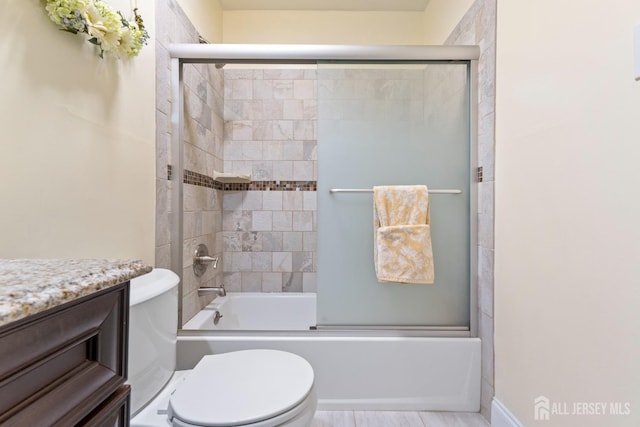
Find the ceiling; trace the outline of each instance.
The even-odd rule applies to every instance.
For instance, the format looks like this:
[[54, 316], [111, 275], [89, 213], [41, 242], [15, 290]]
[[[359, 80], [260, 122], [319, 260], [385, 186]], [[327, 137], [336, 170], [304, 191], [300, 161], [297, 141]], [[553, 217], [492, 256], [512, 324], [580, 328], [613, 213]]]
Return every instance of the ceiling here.
[[326, 10], [359, 11], [424, 11], [430, 0], [219, 0], [223, 10]]

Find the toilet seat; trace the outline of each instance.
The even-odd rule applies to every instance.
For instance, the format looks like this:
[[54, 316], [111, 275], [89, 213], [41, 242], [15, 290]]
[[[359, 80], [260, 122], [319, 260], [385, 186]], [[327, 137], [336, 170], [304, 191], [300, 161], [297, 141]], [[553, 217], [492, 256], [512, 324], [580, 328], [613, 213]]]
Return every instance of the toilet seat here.
[[313, 369], [306, 360], [294, 354], [275, 350], [245, 350], [235, 352], [204, 356], [189, 375], [175, 390], [169, 401], [169, 415], [174, 425], [212, 427], [248, 425], [254, 426], [265, 425], [277, 425], [294, 417], [306, 408], [308, 398], [313, 389], [314, 377]]

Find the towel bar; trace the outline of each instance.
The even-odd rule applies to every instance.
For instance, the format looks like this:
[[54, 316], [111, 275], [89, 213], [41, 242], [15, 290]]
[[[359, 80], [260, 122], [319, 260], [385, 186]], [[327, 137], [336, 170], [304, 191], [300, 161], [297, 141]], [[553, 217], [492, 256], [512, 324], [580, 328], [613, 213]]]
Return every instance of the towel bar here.
[[[330, 189], [329, 192], [332, 193], [372, 193], [374, 189]], [[429, 194], [461, 194], [464, 192], [459, 189], [428, 189]]]

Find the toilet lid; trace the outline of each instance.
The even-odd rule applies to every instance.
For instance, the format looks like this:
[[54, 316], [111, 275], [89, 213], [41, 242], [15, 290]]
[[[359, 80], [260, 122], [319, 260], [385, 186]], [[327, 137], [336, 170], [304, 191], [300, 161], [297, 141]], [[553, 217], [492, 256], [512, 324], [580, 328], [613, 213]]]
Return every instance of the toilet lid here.
[[260, 421], [274, 417], [295, 407], [305, 399], [313, 386], [314, 378], [313, 370], [306, 360], [294, 354], [273, 350], [246, 350], [205, 356], [196, 366], [182, 384], [177, 387], [170, 400], [169, 408], [172, 415], [184, 423], [201, 426], [218, 426], [241, 425]]

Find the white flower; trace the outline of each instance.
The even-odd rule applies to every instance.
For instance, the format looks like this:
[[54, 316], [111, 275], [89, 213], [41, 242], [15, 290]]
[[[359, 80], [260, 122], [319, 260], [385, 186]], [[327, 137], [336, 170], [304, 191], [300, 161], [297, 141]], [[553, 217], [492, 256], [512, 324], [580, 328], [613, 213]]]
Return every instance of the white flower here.
[[121, 13], [114, 10], [101, 0], [46, 0], [46, 9], [51, 20], [64, 30], [74, 33], [86, 33], [90, 37], [88, 41], [98, 46], [100, 50], [100, 58], [106, 52], [110, 52], [117, 56], [124, 54], [128, 56], [136, 56], [147, 41], [149, 37], [143, 25], [142, 20], [134, 8], [134, 21], [127, 21]]

